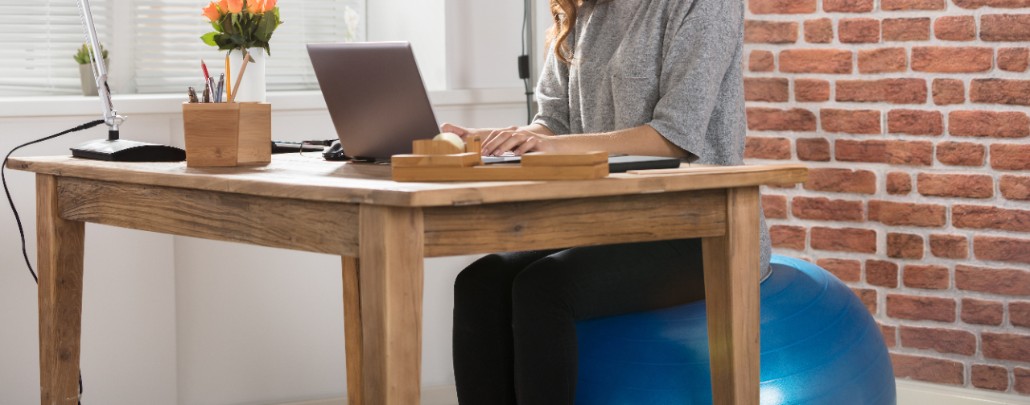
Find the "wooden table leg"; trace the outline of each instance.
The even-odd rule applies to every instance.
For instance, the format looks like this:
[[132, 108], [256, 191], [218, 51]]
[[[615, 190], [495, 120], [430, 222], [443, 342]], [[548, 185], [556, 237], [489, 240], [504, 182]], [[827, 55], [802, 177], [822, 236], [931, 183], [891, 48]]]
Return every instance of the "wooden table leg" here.
[[342, 261], [342, 270], [344, 313], [345, 343], [348, 401], [348, 405], [359, 405], [363, 404], [362, 391], [362, 330], [359, 281], [359, 263], [357, 258], [343, 256]]
[[84, 222], [63, 220], [58, 209], [57, 176], [40, 174], [36, 176], [37, 198], [37, 260], [38, 278], [40, 375], [41, 403], [45, 405], [60, 404], [76, 404], [78, 399], [78, 388], [84, 245]]
[[423, 286], [424, 223], [422, 209], [362, 205], [360, 210], [359, 229], [359, 274], [362, 334], [363, 399], [365, 404], [402, 405], [418, 404], [420, 399], [422, 298]]
[[727, 235], [703, 239], [704, 270], [713, 396], [713, 404], [755, 405], [759, 404], [759, 385], [760, 377], [759, 354], [760, 322], [759, 267], [760, 257], [759, 234], [758, 187], [746, 187], [727, 190]]

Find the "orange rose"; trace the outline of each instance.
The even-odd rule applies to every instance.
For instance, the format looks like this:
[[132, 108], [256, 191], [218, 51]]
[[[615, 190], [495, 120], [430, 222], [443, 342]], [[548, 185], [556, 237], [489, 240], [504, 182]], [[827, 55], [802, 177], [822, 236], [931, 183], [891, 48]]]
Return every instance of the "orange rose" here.
[[228, 10], [230, 13], [237, 14], [241, 12], [243, 8], [243, 0], [227, 0], [228, 6]]
[[228, 11], [228, 5], [227, 0], [220, 0], [218, 4], [219, 10], [224, 13]]
[[207, 6], [203, 10], [203, 14], [212, 22], [216, 21], [220, 18], [220, 14], [216, 3], [212, 2]]
[[247, 6], [248, 11], [252, 14], [262, 14], [263, 12], [264, 0], [247, 0]]
[[264, 0], [264, 6], [263, 11], [265, 12], [270, 11], [276, 8], [277, 4], [277, 0]]

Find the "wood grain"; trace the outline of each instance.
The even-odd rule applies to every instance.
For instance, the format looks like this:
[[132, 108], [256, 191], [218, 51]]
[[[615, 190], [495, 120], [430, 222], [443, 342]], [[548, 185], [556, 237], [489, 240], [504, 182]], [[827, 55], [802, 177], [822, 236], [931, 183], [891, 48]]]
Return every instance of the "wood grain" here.
[[398, 405], [418, 404], [420, 395], [423, 280], [423, 236], [424, 230], [422, 209], [363, 205], [360, 212], [360, 281], [362, 335], [363, 399], [367, 404]]
[[727, 189], [727, 232], [725, 236], [704, 238], [702, 242], [713, 396], [713, 404], [755, 405], [759, 404], [759, 384], [760, 372], [759, 355], [760, 319], [759, 268], [760, 262], [759, 239], [759, 195], [757, 187]]
[[188, 168], [182, 163], [137, 163], [93, 161], [68, 157], [11, 158], [7, 166], [12, 169], [111, 181], [310, 200], [401, 206], [446, 206], [631, 194], [740, 187], [772, 183], [794, 183], [805, 181], [807, 170], [803, 165], [786, 165], [721, 167], [714, 171], [707, 168], [669, 174], [615, 174], [596, 180], [538, 182], [530, 181], [427, 183], [401, 183], [390, 181], [390, 166], [331, 162], [309, 155], [286, 154], [274, 156], [270, 165], [257, 167], [215, 168]]
[[599, 151], [597, 152], [589, 152], [578, 154], [559, 154], [535, 152], [523, 155], [521, 159], [522, 166], [591, 166], [608, 162], [608, 153]]
[[393, 167], [415, 167], [426, 166], [449, 167], [469, 167], [482, 164], [481, 156], [477, 153], [467, 152], [465, 153], [442, 155], [394, 155], [391, 159], [391, 163]]
[[75, 405], [78, 400], [78, 387], [84, 246], [84, 222], [62, 219], [59, 212], [58, 179], [53, 176], [42, 174], [36, 176], [37, 198], [37, 267], [38, 273], [40, 373], [41, 403], [45, 405], [66, 404]]
[[339, 255], [357, 255], [357, 205], [271, 198], [154, 186], [129, 185], [65, 177], [59, 182], [60, 216], [68, 219], [171, 234]]
[[266, 103], [182, 103], [183, 112], [184, 138], [186, 149], [187, 165], [191, 167], [229, 167], [233, 166], [266, 164], [271, 161], [271, 105]]
[[345, 345], [348, 405], [363, 405], [363, 397], [362, 358], [363, 354], [362, 335], [361, 304], [359, 280], [359, 261], [356, 257], [342, 256], [343, 302], [344, 310]]
[[433, 207], [424, 209], [426, 234], [425, 254], [429, 257], [605, 244], [723, 235], [726, 229], [725, 217], [726, 207], [725, 193], [720, 190], [708, 190], [690, 193], [673, 193], [515, 203], [462, 207]]
[[442, 182], [479, 181], [570, 180], [580, 180], [599, 179], [608, 175], [607, 163], [588, 166], [534, 166], [499, 164], [468, 167], [393, 167], [393, 180], [400, 182]]

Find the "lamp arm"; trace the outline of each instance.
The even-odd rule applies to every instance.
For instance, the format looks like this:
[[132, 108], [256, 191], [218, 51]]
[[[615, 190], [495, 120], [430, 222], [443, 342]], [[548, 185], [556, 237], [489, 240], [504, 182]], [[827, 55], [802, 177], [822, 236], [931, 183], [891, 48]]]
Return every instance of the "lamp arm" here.
[[110, 91], [107, 81], [108, 75], [98, 37], [96, 31], [88, 0], [77, 0], [80, 7], [80, 14], [87, 41], [91, 48], [91, 66], [96, 83], [104, 113], [104, 119], [109, 128], [109, 138], [113, 140], [117, 139], [119, 126], [124, 122], [125, 117], [118, 115], [117, 111], [114, 109]]

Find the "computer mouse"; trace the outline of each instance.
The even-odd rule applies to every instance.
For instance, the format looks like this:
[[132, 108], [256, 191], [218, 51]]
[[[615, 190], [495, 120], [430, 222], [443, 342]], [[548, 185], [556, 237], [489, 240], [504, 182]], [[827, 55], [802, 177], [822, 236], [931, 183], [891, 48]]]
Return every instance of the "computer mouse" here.
[[323, 151], [323, 156], [325, 160], [334, 161], [343, 161], [350, 160], [350, 157], [346, 156], [346, 155], [339, 140], [335, 140], [337, 141], [333, 141], [331, 145]]

